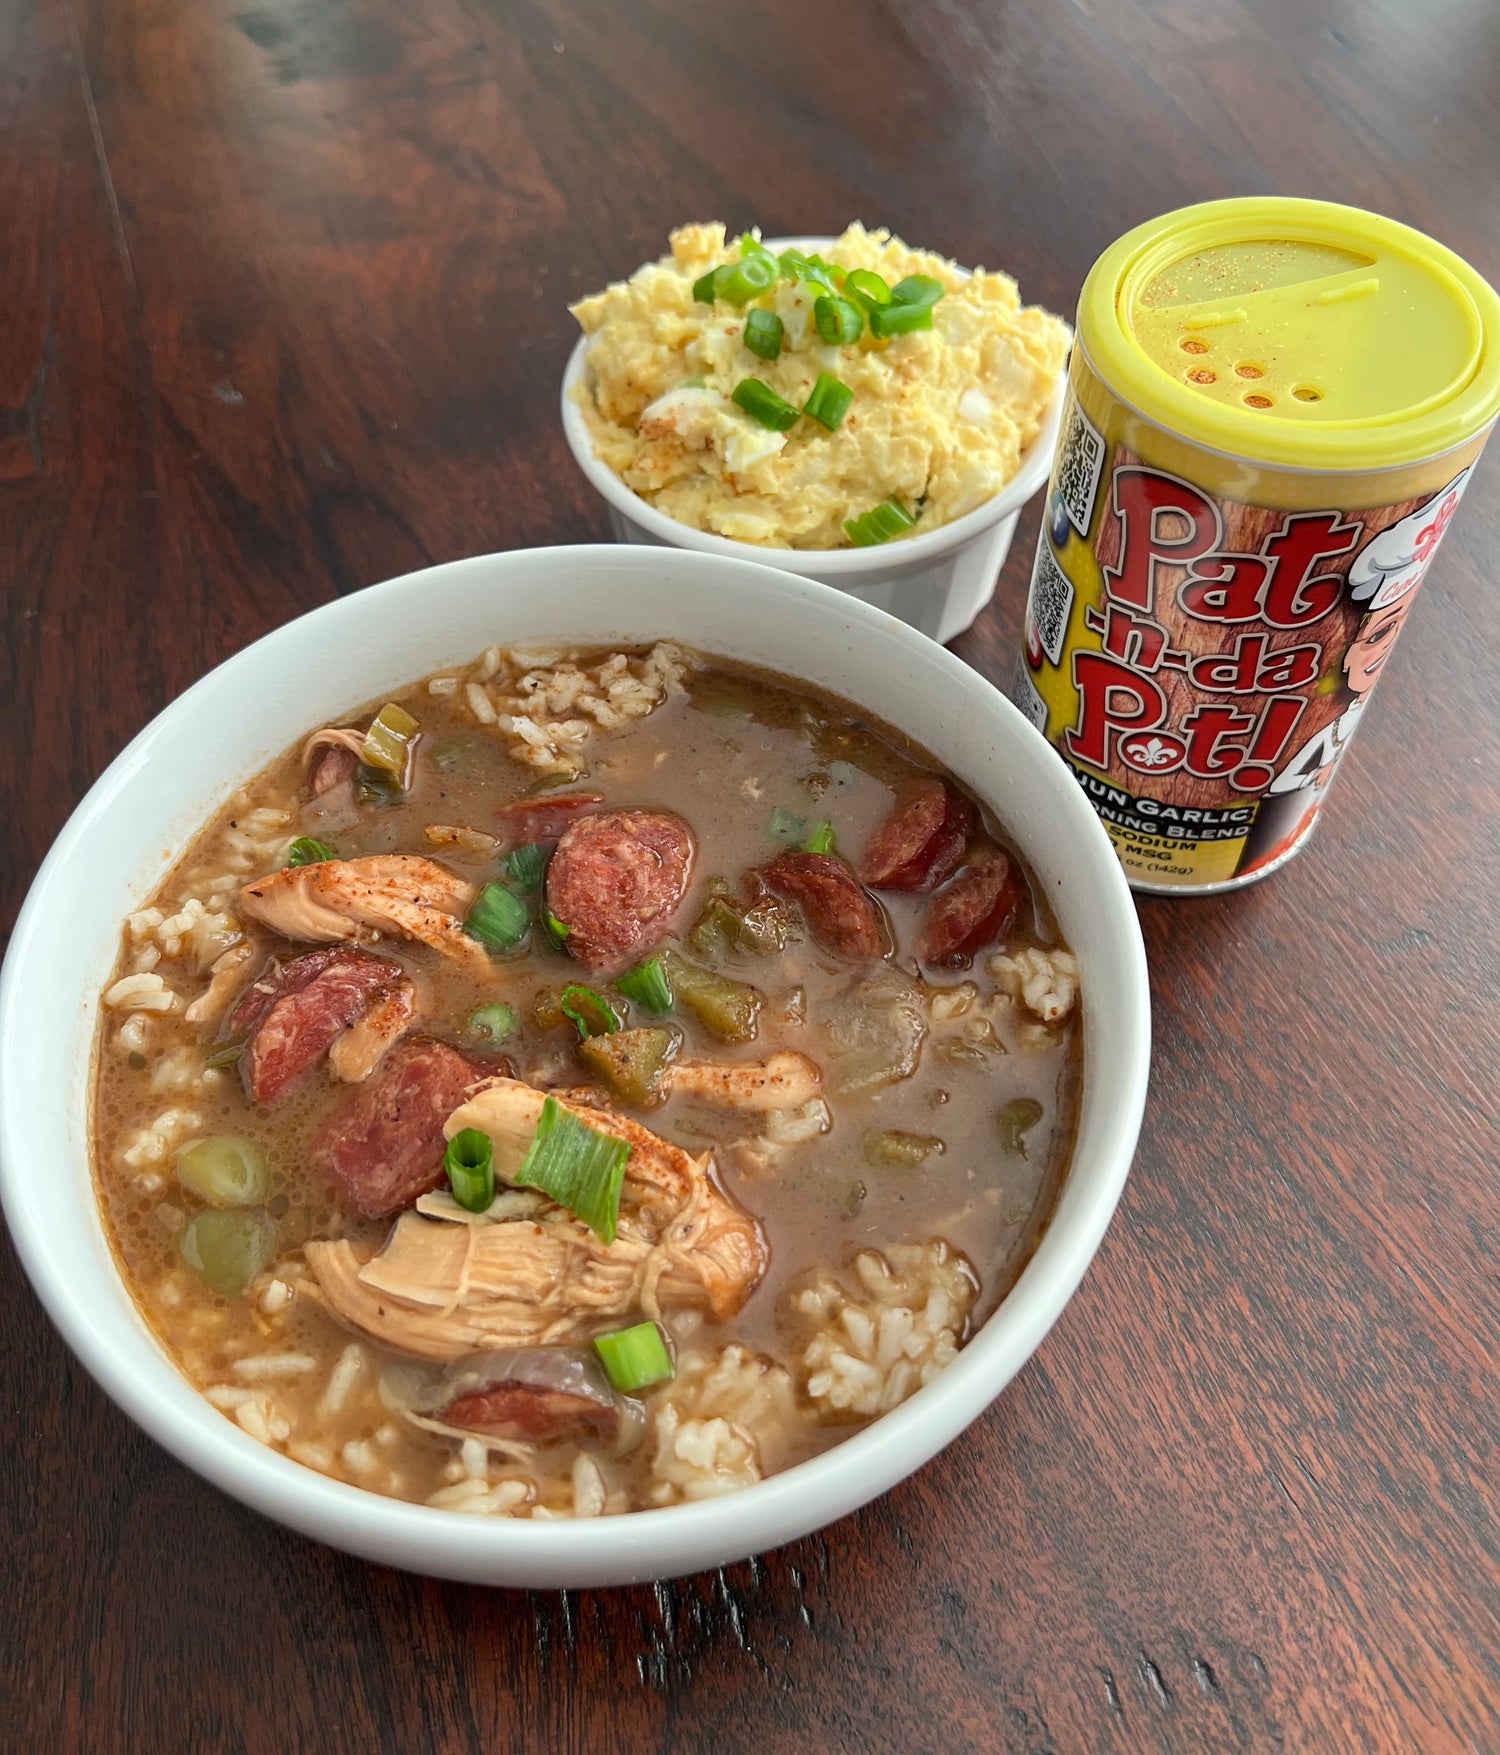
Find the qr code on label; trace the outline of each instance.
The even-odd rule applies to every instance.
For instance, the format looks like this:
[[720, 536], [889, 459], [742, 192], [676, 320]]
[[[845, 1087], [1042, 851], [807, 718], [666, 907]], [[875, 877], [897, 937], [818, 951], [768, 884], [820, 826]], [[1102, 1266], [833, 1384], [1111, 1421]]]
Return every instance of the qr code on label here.
[[1067, 626], [1075, 595], [1073, 584], [1054, 558], [1047, 532], [1043, 530], [1040, 534], [1030, 591], [1029, 614], [1042, 648], [1054, 666], [1060, 662]]
[[1049, 709], [1033, 683], [1024, 651], [1018, 657], [1011, 690], [1011, 699], [1024, 716], [1045, 736]]
[[1104, 439], [1070, 396], [1067, 424], [1056, 467], [1056, 497], [1061, 501], [1070, 522], [1081, 537], [1088, 537], [1104, 456]]

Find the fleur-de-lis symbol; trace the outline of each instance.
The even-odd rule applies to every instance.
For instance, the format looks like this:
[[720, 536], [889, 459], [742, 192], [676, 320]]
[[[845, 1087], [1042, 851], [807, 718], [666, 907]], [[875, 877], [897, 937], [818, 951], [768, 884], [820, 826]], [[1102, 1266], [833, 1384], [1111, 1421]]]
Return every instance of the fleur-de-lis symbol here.
[[1148, 740], [1135, 742], [1127, 747], [1127, 753], [1132, 761], [1148, 767], [1157, 767], [1170, 764], [1174, 761], [1177, 752], [1155, 735]]
[[1452, 518], [1456, 508], [1458, 496], [1450, 493], [1445, 499], [1432, 522], [1419, 533], [1414, 546], [1415, 557], [1424, 563], [1428, 561]]

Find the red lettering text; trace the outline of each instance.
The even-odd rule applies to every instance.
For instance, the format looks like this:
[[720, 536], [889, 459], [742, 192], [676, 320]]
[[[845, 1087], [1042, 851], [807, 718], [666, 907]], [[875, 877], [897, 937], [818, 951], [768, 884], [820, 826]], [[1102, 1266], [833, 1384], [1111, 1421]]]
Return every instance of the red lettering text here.
[[1193, 566], [1178, 591], [1178, 601], [1187, 613], [1201, 620], [1230, 623], [1257, 620], [1261, 609], [1261, 594], [1271, 571], [1271, 564], [1256, 555], [1216, 554]]
[[1101, 770], [1109, 768], [1115, 734], [1150, 729], [1162, 724], [1168, 711], [1164, 691], [1148, 677], [1142, 676], [1108, 656], [1077, 650], [1073, 656], [1073, 679], [1080, 698], [1077, 724], [1064, 735], [1070, 752], [1076, 759]]
[[1353, 547], [1364, 527], [1361, 523], [1342, 523], [1337, 513], [1321, 512], [1288, 515], [1278, 532], [1263, 541], [1262, 551], [1274, 564], [1262, 611], [1267, 622], [1275, 628], [1297, 628], [1322, 618], [1337, 604], [1346, 582], [1340, 574], [1309, 577], [1318, 558], [1346, 553]]
[[1120, 553], [1116, 564], [1105, 571], [1105, 587], [1109, 595], [1147, 613], [1153, 608], [1155, 567], [1159, 563], [1185, 567], [1209, 554], [1220, 539], [1222, 524], [1216, 503], [1191, 486], [1139, 465], [1125, 465], [1116, 470], [1112, 483], [1113, 506], [1121, 525]]
[[1230, 651], [1200, 656], [1189, 663], [1188, 674], [1195, 686], [1212, 693], [1265, 694], [1307, 686], [1316, 679], [1322, 648], [1314, 643], [1267, 652], [1268, 636], [1260, 633], [1243, 633]]
[[1240, 737], [1255, 725], [1254, 717], [1226, 705], [1204, 705], [1195, 709], [1182, 723], [1182, 729], [1189, 742], [1184, 765], [1190, 773], [1202, 778], [1217, 778], [1231, 773], [1244, 758], [1243, 743], [1226, 741]]

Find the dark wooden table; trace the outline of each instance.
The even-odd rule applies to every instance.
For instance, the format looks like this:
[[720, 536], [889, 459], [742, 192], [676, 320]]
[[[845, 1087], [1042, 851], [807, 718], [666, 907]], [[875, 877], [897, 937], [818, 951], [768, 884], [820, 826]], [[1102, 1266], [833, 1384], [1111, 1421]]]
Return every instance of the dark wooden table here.
[[[1048, 1342], [1001, 1402], [920, 1476], [822, 1536], [717, 1575], [613, 1593], [517, 1594], [456, 1588], [372, 1568], [284, 1533], [198, 1482], [137, 1433], [71, 1361], [0, 1245], [0, 1518], [7, 1603], [0, 1621], [0, 1745], [5, 1751], [702, 1749], [939, 1751], [1500, 1750], [1496, 1409], [1500, 719], [1494, 646], [1500, 457], [1470, 493], [1309, 855], [1263, 886], [1227, 900], [1142, 904], [1158, 1017], [1154, 1089], [1136, 1171], [1098, 1262]], [[1093, 256], [1129, 224], [1197, 198], [1273, 189], [1382, 208], [1500, 272], [1500, 15], [1491, 1], [997, 0], [716, 4], [714, 0], [240, 0], [6, 0], [0, 15], [0, 704], [0, 923], [8, 929], [35, 866], [84, 789], [143, 722], [218, 660], [300, 611], [395, 572], [480, 550], [606, 537], [603, 513], [566, 456], [556, 417], [557, 376], [574, 332], [564, 302], [661, 251], [671, 223], [711, 215], [780, 232], [837, 230], [852, 215], [1018, 275], [1028, 296], [1068, 313]], [[1009, 672], [1036, 526], [1032, 508], [992, 607], [958, 650], [995, 679]]]

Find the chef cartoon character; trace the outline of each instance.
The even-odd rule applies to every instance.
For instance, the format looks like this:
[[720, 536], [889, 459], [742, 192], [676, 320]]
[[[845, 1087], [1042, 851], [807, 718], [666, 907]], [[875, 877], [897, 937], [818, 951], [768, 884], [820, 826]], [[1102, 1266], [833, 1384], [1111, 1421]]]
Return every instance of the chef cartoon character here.
[[1354, 559], [1348, 574], [1351, 599], [1366, 609], [1343, 661], [1343, 685], [1353, 697], [1339, 718], [1315, 733], [1279, 770], [1259, 808], [1240, 869], [1241, 874], [1278, 856], [1297, 840], [1320, 805], [1335, 768], [1357, 729], [1369, 695], [1379, 676], [1434, 553], [1462, 495], [1470, 470], [1465, 468], [1442, 492], [1372, 539]]

